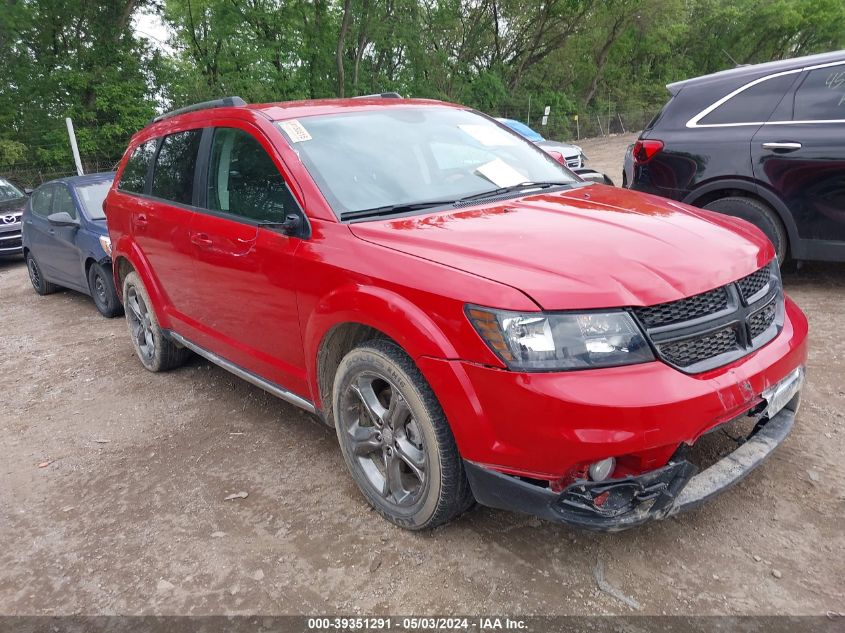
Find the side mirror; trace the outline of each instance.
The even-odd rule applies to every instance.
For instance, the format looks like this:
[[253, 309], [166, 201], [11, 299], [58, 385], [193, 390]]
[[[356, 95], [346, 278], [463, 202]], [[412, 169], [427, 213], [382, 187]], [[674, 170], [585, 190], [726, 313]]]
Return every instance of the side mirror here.
[[287, 214], [283, 222], [261, 222], [261, 226], [280, 230], [284, 235], [298, 235], [303, 225], [303, 218], [298, 214]]
[[62, 211], [50, 215], [46, 218], [51, 225], [59, 227], [72, 227], [78, 226], [78, 222], [74, 219], [66, 212]]
[[587, 181], [614, 186], [613, 181], [606, 175], [600, 172], [598, 172], [590, 168], [581, 168], [573, 170], [578, 176]]
[[548, 154], [555, 160], [562, 165], [566, 167], [566, 162], [564, 156], [559, 152], [552, 150], [544, 150]]

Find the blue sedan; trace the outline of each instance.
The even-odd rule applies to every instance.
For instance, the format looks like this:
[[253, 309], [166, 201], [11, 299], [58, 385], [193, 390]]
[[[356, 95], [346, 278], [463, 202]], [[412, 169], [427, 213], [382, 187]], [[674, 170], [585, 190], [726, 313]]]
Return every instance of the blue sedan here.
[[101, 314], [110, 318], [123, 312], [115, 291], [111, 266], [111, 245], [102, 204], [114, 178], [114, 173], [103, 173], [55, 180], [44, 184], [34, 191], [23, 212], [22, 243], [31, 283], [38, 294], [45, 295], [64, 287], [90, 295]]

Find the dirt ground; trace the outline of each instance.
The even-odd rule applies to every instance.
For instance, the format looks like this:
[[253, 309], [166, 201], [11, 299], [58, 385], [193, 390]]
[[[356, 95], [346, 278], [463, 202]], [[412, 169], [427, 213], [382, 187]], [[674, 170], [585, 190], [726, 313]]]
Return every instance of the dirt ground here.
[[[291, 406], [199, 359], [169, 374], [148, 374], [135, 358], [123, 319], [103, 320], [87, 297], [68, 291], [41, 298], [31, 288], [22, 261], [0, 262], [0, 473], [0, 614], [503, 614], [815, 614], [845, 611], [845, 461], [845, 265], [812, 264], [786, 274], [786, 288], [809, 315], [812, 330], [807, 387], [795, 430], [773, 457], [744, 482], [697, 511], [619, 534], [597, 535], [501, 511], [477, 507], [455, 522], [431, 533], [413, 534], [391, 526], [368, 508], [347, 474], [333, 433]], [[594, 165], [618, 177], [628, 136], [582, 143]], [[641, 610], [598, 590], [593, 570], [600, 560], [607, 580]], [[226, 501], [227, 495], [247, 491], [248, 497]]]

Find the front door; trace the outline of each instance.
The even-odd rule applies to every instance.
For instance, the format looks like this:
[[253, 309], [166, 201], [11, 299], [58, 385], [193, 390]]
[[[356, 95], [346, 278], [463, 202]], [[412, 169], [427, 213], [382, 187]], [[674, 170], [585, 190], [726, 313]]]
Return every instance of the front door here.
[[293, 281], [297, 273], [296, 251], [301, 241], [261, 224], [281, 221], [290, 213], [302, 214], [271, 154], [274, 150], [258, 131], [245, 128], [242, 122], [233, 122], [231, 127], [215, 127], [211, 133], [207, 172], [199, 176], [202, 185], [201, 204], [207, 211], [197, 213], [189, 231], [194, 257], [194, 283], [190, 300], [190, 314], [204, 331], [195, 342], [219, 354], [228, 360], [304, 397], [309, 393], [304, 369], [303, 350]]
[[[85, 276], [84, 266], [77, 243], [77, 237], [79, 230], [79, 224], [75, 226], [49, 226], [48, 234], [49, 242], [45, 257], [55, 269], [55, 281], [61, 285], [85, 291], [87, 287]], [[52, 213], [66, 213], [79, 223], [79, 215], [72, 195], [68, 187], [63, 184], [57, 184], [54, 192]]]
[[752, 141], [752, 156], [755, 178], [766, 183], [780, 196], [792, 214], [800, 239], [845, 246], [845, 132], [845, 64], [808, 70], [800, 80], [788, 108], [779, 108], [775, 116], [758, 130]]

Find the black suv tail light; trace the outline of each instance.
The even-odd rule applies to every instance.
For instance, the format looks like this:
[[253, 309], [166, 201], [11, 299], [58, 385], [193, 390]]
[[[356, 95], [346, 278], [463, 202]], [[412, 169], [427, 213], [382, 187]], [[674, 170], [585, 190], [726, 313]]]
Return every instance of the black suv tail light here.
[[640, 139], [636, 141], [633, 150], [633, 156], [636, 163], [646, 163], [652, 159], [655, 155], [663, 149], [664, 143], [659, 140], [644, 140]]

